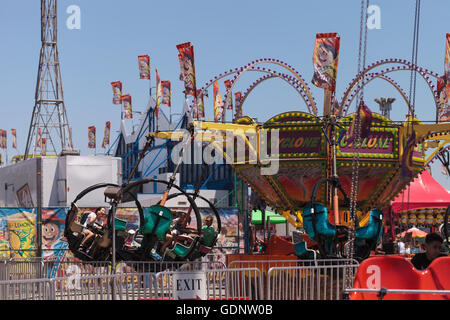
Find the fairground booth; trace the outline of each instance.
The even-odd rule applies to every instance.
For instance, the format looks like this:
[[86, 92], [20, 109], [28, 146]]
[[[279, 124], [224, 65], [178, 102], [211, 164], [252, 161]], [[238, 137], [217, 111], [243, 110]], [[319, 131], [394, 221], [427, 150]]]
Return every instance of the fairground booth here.
[[415, 227], [427, 233], [432, 232], [439, 232], [438, 228], [443, 222], [445, 212], [450, 203], [449, 192], [435, 180], [427, 170], [425, 170], [415, 178], [407, 188], [394, 199], [391, 205], [391, 215], [394, 227], [392, 230], [393, 235], [397, 235], [406, 230]]

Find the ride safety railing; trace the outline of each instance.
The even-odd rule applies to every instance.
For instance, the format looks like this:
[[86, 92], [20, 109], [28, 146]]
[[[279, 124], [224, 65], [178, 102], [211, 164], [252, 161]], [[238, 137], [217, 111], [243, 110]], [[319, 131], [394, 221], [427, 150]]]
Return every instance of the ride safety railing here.
[[406, 300], [416, 299], [420, 296], [421, 300], [427, 299], [428, 300], [435, 300], [438, 298], [442, 298], [446, 300], [450, 299], [450, 290], [423, 290], [401, 289], [391, 289], [383, 287], [379, 289], [366, 289], [362, 288], [354, 289], [344, 289], [343, 293], [345, 299], [349, 299], [349, 295], [352, 293], [371, 293], [376, 294], [377, 299], [382, 300], [385, 298], [388, 298], [393, 295], [398, 295], [397, 298], [402, 297]]
[[266, 299], [271, 300], [339, 300], [343, 299], [343, 291], [345, 288], [345, 277], [347, 268], [351, 268], [354, 275], [359, 265], [355, 260], [331, 260], [323, 261], [319, 260], [318, 263], [303, 264], [302, 266], [271, 267], [267, 273], [267, 284], [266, 288], [267, 292]]
[[[51, 279], [36, 279], [0, 281], [0, 300], [170, 300], [177, 299], [174, 288], [178, 285], [174, 284], [174, 278], [183, 274], [190, 273], [185, 271], [165, 271], [157, 273], [129, 273], [102, 275], [60, 277]], [[214, 300], [261, 300], [262, 281], [257, 269], [216, 269], [200, 271], [205, 275], [206, 280], [205, 287], [205, 299]]]
[[155, 299], [157, 294], [157, 289], [155, 285], [155, 274], [149, 273], [134, 273], [132, 274], [98, 275], [92, 276], [76, 276], [48, 279], [17, 280], [13, 281], [0, 281], [0, 299], [3, 300], [128, 300]]
[[95, 275], [109, 275], [115, 273], [129, 273], [158, 272], [176, 270], [192, 270], [215, 269], [225, 269], [224, 263], [219, 261], [158, 261], [135, 261], [119, 262], [113, 270], [111, 262], [99, 261], [92, 261], [88, 263], [77, 260], [67, 259], [63, 260], [39, 258], [30, 258], [16, 259], [8, 259], [0, 260], [0, 281], [11, 280], [24, 280], [63, 277], [75, 275], [81, 277]]
[[220, 261], [208, 258], [200, 261], [178, 262], [149, 261], [120, 262], [113, 269], [110, 262], [83, 262], [69, 259], [61, 260], [48, 260], [37, 258], [13, 259], [0, 261], [0, 299], [53, 300], [68, 300], [157, 299], [179, 299], [179, 286], [186, 282], [183, 277], [187, 274], [197, 273], [204, 277], [201, 299], [242, 300], [293, 300], [334, 300], [343, 298], [345, 269], [349, 267], [353, 269], [351, 274], [355, 274], [359, 263], [355, 260], [338, 259], [330, 260], [277, 260], [231, 261], [227, 267]]
[[[263, 285], [261, 273], [257, 268], [236, 268], [234, 269], [224, 269], [204, 270], [206, 282], [204, 299], [209, 300], [263, 300]], [[159, 286], [159, 299], [174, 300], [178, 298], [175, 294], [175, 290], [180, 284], [178, 277], [183, 274], [189, 274], [186, 272], [171, 271], [159, 273], [157, 277], [157, 282]]]

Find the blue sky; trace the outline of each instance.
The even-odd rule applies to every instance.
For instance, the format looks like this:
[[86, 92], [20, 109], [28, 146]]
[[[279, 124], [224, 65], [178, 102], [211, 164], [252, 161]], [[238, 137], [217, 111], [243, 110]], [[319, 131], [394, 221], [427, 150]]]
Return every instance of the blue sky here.
[[[95, 152], [87, 148], [87, 127], [93, 125], [97, 127], [97, 146], [101, 143], [105, 121], [111, 121], [113, 140], [120, 125], [120, 106], [112, 105], [111, 81], [123, 81], [124, 91], [132, 96], [134, 111], [143, 111], [148, 98], [148, 81], [138, 79], [137, 55], [149, 54], [151, 58], [152, 79], [151, 84], [155, 86], [154, 70], [157, 66], [161, 79], [172, 81], [172, 112], [180, 113], [184, 99], [183, 84], [178, 80], [179, 70], [176, 45], [189, 40], [194, 46], [197, 80], [197, 85], [202, 86], [216, 75], [232, 68], [239, 67], [259, 58], [276, 58], [291, 64], [307, 80], [318, 105], [322, 106], [323, 91], [309, 83], [312, 76], [312, 54], [316, 32], [339, 32], [341, 43], [338, 72], [337, 95], [339, 99], [356, 73], [357, 67], [360, 18], [360, 0], [287, 1], [245, 0], [213, 1], [199, 0], [185, 1], [179, 0], [157, 1], [132, 0], [128, 1], [110, 0], [59, 0], [58, 5], [58, 42], [65, 101], [70, 124], [73, 128], [73, 145], [84, 154], [91, 154]], [[40, 1], [24, 1], [2, 0], [0, 11], [0, 35], [2, 42], [0, 53], [0, 128], [8, 130], [8, 145], [10, 145], [10, 128], [17, 128], [19, 153], [23, 153], [33, 106], [40, 47]], [[381, 8], [381, 29], [368, 30], [367, 63], [386, 58], [411, 59], [415, 0], [379, 0], [369, 2]], [[446, 32], [450, 32], [450, 3], [445, 0], [422, 1], [418, 64], [439, 73], [443, 71]], [[272, 79], [257, 87], [245, 102], [244, 113], [263, 121], [283, 111], [307, 110], [302, 100], [284, 81]], [[406, 107], [397, 92], [379, 79], [365, 89], [366, 102], [373, 111], [379, 111], [373, 99], [379, 97], [396, 97], [392, 114], [393, 120], [404, 120]], [[432, 97], [424, 81], [417, 77], [416, 112], [421, 120], [434, 120], [435, 114]], [[69, 14], [65, 11], [72, 4], [81, 8], [81, 30], [70, 30], [65, 26]], [[408, 94], [410, 72], [391, 74]], [[236, 90], [243, 90], [259, 76], [253, 73], [243, 77], [236, 85]], [[437, 174], [439, 167], [434, 166], [435, 177], [446, 187], [450, 187], [449, 180]], [[207, 118], [213, 118], [212, 98], [206, 100]], [[132, 127], [133, 120], [127, 120], [127, 126]], [[11, 148], [8, 155], [16, 153]], [[97, 153], [104, 151], [98, 147]]]

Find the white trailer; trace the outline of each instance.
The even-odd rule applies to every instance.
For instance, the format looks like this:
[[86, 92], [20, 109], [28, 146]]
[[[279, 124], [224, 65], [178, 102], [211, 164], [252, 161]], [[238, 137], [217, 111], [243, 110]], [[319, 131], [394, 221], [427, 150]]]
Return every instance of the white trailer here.
[[[68, 207], [81, 190], [98, 183], [110, 183], [121, 184], [121, 158], [108, 156], [82, 156], [67, 155], [58, 157], [47, 156], [34, 158], [0, 168], [0, 207]], [[101, 206], [105, 204], [103, 190], [99, 189], [88, 194], [76, 203], [81, 207], [90, 207]]]

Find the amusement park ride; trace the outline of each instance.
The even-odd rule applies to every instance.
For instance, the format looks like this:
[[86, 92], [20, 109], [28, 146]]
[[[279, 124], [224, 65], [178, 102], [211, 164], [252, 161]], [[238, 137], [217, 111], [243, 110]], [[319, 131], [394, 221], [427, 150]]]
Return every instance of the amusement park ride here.
[[[233, 77], [225, 95], [223, 110], [227, 110], [228, 98], [239, 79], [249, 71], [265, 74], [252, 84], [242, 96], [241, 109], [249, 95], [258, 85], [269, 79], [278, 78], [289, 84], [303, 99], [308, 112], [294, 110], [275, 115], [264, 123], [259, 123], [252, 118], [237, 113], [231, 123], [225, 123], [225, 116], [218, 122], [204, 122], [192, 117], [197, 106], [192, 102], [187, 112], [189, 118], [188, 131], [151, 132], [147, 138], [147, 143], [140, 156], [142, 160], [153, 138], [170, 139], [189, 146], [195, 142], [214, 147], [215, 154], [233, 166], [237, 174], [265, 204], [285, 217], [297, 230], [293, 247], [299, 259], [309, 259], [311, 251], [320, 258], [354, 258], [361, 261], [370, 256], [379, 243], [383, 230], [383, 210], [401, 192], [437, 157], [442, 157], [450, 140], [450, 122], [438, 122], [442, 109], [439, 93], [430, 79], [441, 79], [438, 74], [403, 59], [388, 59], [377, 61], [365, 67], [365, 62], [338, 102], [333, 90], [324, 89], [323, 113], [319, 114], [317, 104], [305, 80], [291, 65], [277, 59], [258, 59], [242, 67], [229, 70], [216, 77], [198, 91], [201, 95], [218, 79]], [[73, 202], [66, 220], [65, 235], [75, 256], [85, 261], [113, 260], [138, 261], [166, 260], [175, 261], [195, 260], [210, 252], [216, 241], [206, 243], [203, 238], [200, 212], [195, 203], [201, 181], [193, 193], [187, 193], [174, 183], [181, 159], [169, 181], [146, 179], [125, 183], [121, 186], [103, 183], [88, 188], [79, 194]], [[95, 239], [89, 253], [80, 251], [79, 246], [83, 236], [76, 202], [86, 194], [98, 188], [105, 188], [105, 196], [111, 204], [106, 230]], [[364, 101], [363, 88], [376, 79], [384, 80], [398, 91], [408, 107], [407, 120], [400, 123], [370, 111]], [[431, 91], [436, 109], [436, 123], [423, 124], [415, 115], [414, 105], [400, 85], [387, 75], [396, 72], [411, 72], [423, 78]], [[131, 190], [148, 182], [165, 184], [167, 188], [160, 203], [144, 209]], [[114, 218], [116, 207], [127, 194], [134, 199], [140, 215], [140, 228], [131, 232], [123, 221]], [[186, 197], [190, 207], [178, 226], [173, 225], [173, 212], [164, 205], [171, 197]], [[174, 227], [179, 229], [179, 233], [163, 253], [161, 249], [167, 233]], [[196, 232], [184, 230], [192, 213], [196, 219]], [[216, 239], [220, 229], [220, 218], [214, 205], [205, 199], [215, 214], [217, 222]], [[278, 72], [260, 65], [280, 66], [284, 73]], [[356, 98], [356, 113], [349, 114], [349, 108]], [[448, 231], [447, 222], [449, 217], [446, 213], [444, 230]], [[172, 188], [178, 189], [178, 193], [170, 193]]]
[[[271, 59], [259, 59], [241, 68], [237, 68], [220, 75], [215, 80], [235, 74], [229, 93], [239, 78], [246, 72], [262, 72], [267, 74], [252, 85], [243, 96], [242, 104], [256, 86], [267, 79], [277, 77], [289, 83], [302, 97], [309, 112], [291, 111], [276, 115], [263, 124], [258, 123], [248, 116], [236, 117], [232, 123], [203, 122], [194, 120], [190, 122], [187, 144], [197, 141], [210, 144], [233, 166], [237, 173], [266, 204], [284, 216], [299, 232], [303, 241], [294, 245], [299, 258], [308, 258], [309, 249], [317, 250], [320, 257], [354, 257], [361, 260], [367, 258], [377, 245], [383, 230], [383, 209], [425, 168], [427, 164], [443, 151], [450, 138], [450, 123], [422, 124], [418, 119], [410, 117], [400, 124], [373, 112], [369, 124], [366, 118], [358, 116], [365, 106], [361, 100], [358, 113], [348, 114], [348, 108], [363, 87], [375, 79], [385, 80], [400, 92], [412, 114], [411, 105], [403, 90], [387, 74], [392, 72], [412, 70], [424, 78], [435, 98], [436, 112], [439, 113], [439, 99], [430, 78], [439, 78], [438, 74], [417, 66], [405, 60], [389, 59], [375, 62], [360, 72], [350, 84], [337, 108], [332, 113], [329, 99], [322, 116], [318, 115], [318, 108], [309, 88], [300, 74], [291, 66], [279, 60]], [[82, 260], [103, 260], [111, 258], [111, 249], [116, 252], [117, 260], [154, 260], [154, 253], [165, 239], [165, 234], [170, 230], [173, 217], [171, 210], [164, 205], [168, 198], [185, 196], [191, 206], [187, 215], [194, 214], [197, 222], [197, 231], [190, 235], [181, 233], [166, 252], [158, 252], [165, 260], [190, 260], [198, 258], [209, 252], [215, 243], [202, 243], [200, 214], [194, 199], [199, 197], [198, 190], [189, 194], [173, 183], [178, 165], [169, 181], [145, 179], [121, 185], [99, 184], [82, 191], [74, 201], [66, 221], [66, 235], [73, 253]], [[86, 194], [96, 189], [106, 187], [105, 194], [111, 204], [108, 221], [108, 227], [102, 236], [97, 237], [89, 255], [78, 250], [81, 239], [81, 226], [76, 220], [78, 212], [76, 202]], [[124, 222], [113, 218], [116, 207], [126, 193], [132, 196], [139, 211], [141, 224], [136, 234], [128, 234]], [[168, 185], [159, 205], [143, 208], [130, 190], [149, 181]], [[183, 133], [172, 131], [168, 132], [153, 132], [149, 134], [147, 146], [154, 137], [182, 141]], [[256, 66], [263, 63], [281, 66], [291, 74], [284, 74]], [[127, 247], [127, 239], [131, 236], [142, 241], [137, 248]], [[264, 168], [268, 169], [274, 162], [278, 163], [278, 170], [273, 174], [263, 174]], [[350, 132], [355, 122], [361, 137], [352, 137]], [[207, 201], [215, 214], [220, 229], [220, 218], [213, 204]], [[245, 146], [242, 154], [234, 151], [233, 145]], [[397, 65], [375, 73], [374, 69], [387, 65]], [[432, 148], [436, 149], [426, 158], [425, 151]], [[210, 81], [200, 91], [204, 91], [214, 82]], [[168, 195], [172, 188], [178, 189], [178, 193]], [[183, 228], [187, 222], [187, 218], [182, 223]], [[313, 246], [308, 249], [305, 242]], [[147, 151], [145, 147], [140, 156]]]

